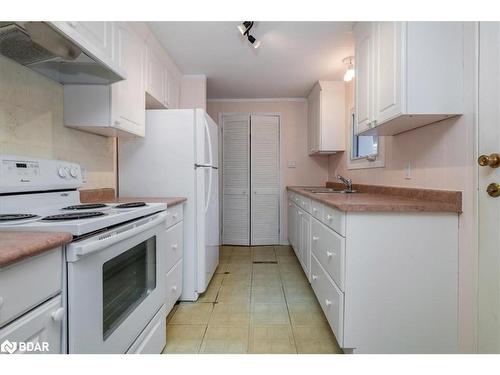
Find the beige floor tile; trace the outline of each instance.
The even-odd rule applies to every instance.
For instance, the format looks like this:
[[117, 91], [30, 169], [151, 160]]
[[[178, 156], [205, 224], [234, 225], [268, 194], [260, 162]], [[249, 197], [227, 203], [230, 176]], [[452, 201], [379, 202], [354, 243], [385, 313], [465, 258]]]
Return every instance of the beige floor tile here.
[[281, 274], [285, 274], [289, 273], [298, 274], [303, 273], [303, 271], [301, 266], [298, 262], [296, 263], [278, 263], [280, 275]]
[[213, 304], [209, 303], [180, 303], [169, 324], [207, 324], [210, 318], [213, 308]]
[[231, 274], [245, 273], [249, 274], [252, 273], [252, 264], [250, 263], [246, 264], [230, 263], [226, 265], [226, 272], [230, 273]]
[[297, 352], [291, 327], [290, 325], [280, 325], [270, 326], [256, 325], [250, 327], [249, 349], [248, 352], [257, 354], [293, 354]]
[[254, 275], [259, 274], [266, 274], [279, 273], [279, 269], [277, 264], [265, 264], [267, 263], [258, 264], [258, 263], [253, 265], [253, 273]]
[[231, 256], [229, 255], [222, 255], [224, 256], [219, 256], [219, 264], [225, 264], [230, 263]]
[[233, 254], [230, 258], [228, 262], [228, 263], [233, 264], [251, 264], [252, 262], [252, 258], [250, 254], [246, 255], [235, 255]]
[[234, 327], [212, 326], [209, 325], [206, 332], [202, 343], [200, 353], [227, 354], [243, 354], [247, 352], [248, 346], [248, 338], [249, 328], [248, 326], [242, 327]]
[[323, 326], [326, 321], [326, 317], [325, 317], [321, 308], [317, 302], [303, 303], [289, 303], [287, 304], [289, 312], [292, 326], [308, 325], [309, 326]]
[[282, 287], [280, 286], [252, 286], [252, 294], [251, 299], [252, 303], [285, 303], [285, 300]]
[[223, 274], [227, 272], [227, 265], [229, 264], [219, 264], [215, 271], [215, 274]]
[[250, 304], [238, 303], [234, 304], [228, 303], [216, 303], [209, 322], [209, 325], [214, 326], [220, 325], [225, 326], [247, 326], [250, 321]]
[[231, 286], [250, 287], [252, 283], [252, 277], [251, 273], [237, 273], [235, 274], [228, 274], [224, 275], [224, 279], [222, 285], [225, 286]]
[[231, 255], [233, 251], [233, 247], [229, 246], [221, 246], [219, 250], [219, 256], [229, 256]]
[[251, 324], [256, 325], [277, 325], [290, 324], [290, 321], [287, 307], [285, 303], [279, 303], [275, 304], [269, 303], [252, 303], [250, 316]]
[[316, 297], [310, 285], [302, 283], [287, 283], [289, 284], [284, 284], [284, 288], [285, 296], [287, 303], [313, 303], [317, 301]]
[[205, 292], [198, 297], [197, 303], [209, 303], [216, 302], [217, 300], [217, 296], [222, 284], [225, 275], [223, 274], [215, 274]]
[[254, 274], [252, 280], [252, 286], [256, 287], [258, 286], [262, 287], [267, 286], [281, 286], [282, 284], [281, 278], [279, 274], [277, 273], [266, 274], [262, 273], [257, 273], [259, 274]]
[[206, 325], [167, 325], [166, 334], [166, 346], [163, 353], [180, 354], [193, 354], [199, 352], [204, 334], [206, 330]]
[[249, 303], [250, 299], [250, 293], [251, 287], [244, 287], [236, 285], [230, 286], [225, 286], [223, 285], [219, 291], [217, 302], [220, 303], [238, 303], [245, 304]]
[[279, 264], [295, 264], [299, 265], [300, 264], [296, 256], [280, 255], [276, 257]]
[[233, 249], [232, 255], [241, 255], [252, 254], [252, 249], [251, 247], [243, 246], [234, 246]]
[[277, 260], [273, 250], [270, 251], [257, 253], [254, 253], [253, 256], [253, 262], [276, 262]]
[[305, 285], [310, 286], [309, 282], [307, 279], [306, 275], [301, 271], [302, 272], [290, 273], [291, 272], [285, 273], [280, 273], [280, 277], [282, 281], [283, 285], [296, 284], [297, 284], [301, 283]]
[[328, 324], [326, 323], [320, 326], [294, 326], [292, 327], [297, 348], [298, 353], [311, 354], [342, 354], [342, 351], [337, 342]]
[[175, 304], [172, 309], [167, 316], [166, 321], [166, 322], [168, 325], [171, 320], [173, 316], [177, 310], [177, 309], [179, 305], [180, 304]]
[[280, 256], [284, 256], [288, 255], [289, 256], [291, 255], [295, 256], [295, 254], [293, 250], [290, 246], [274, 246], [274, 248], [276, 255]]
[[274, 253], [274, 246], [256, 246], [252, 248], [252, 252], [254, 255], [257, 254], [261, 254]]

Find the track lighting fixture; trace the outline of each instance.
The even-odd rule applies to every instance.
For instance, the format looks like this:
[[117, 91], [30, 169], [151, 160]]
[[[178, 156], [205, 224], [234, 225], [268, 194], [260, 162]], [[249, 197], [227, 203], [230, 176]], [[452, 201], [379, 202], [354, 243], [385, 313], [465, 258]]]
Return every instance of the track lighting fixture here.
[[246, 36], [248, 40], [252, 45], [255, 49], [259, 48], [261, 44], [261, 41], [256, 39], [253, 35], [250, 34], [250, 31], [255, 23], [252, 21], [244, 21], [242, 24], [237, 26], [237, 28], [243, 36]]
[[347, 64], [347, 69], [344, 75], [344, 81], [349, 82], [347, 81], [351, 81], [354, 77], [355, 76], [354, 65], [354, 57], [352, 56], [350, 56], [345, 58], [344, 57], [343, 62], [346, 66]]

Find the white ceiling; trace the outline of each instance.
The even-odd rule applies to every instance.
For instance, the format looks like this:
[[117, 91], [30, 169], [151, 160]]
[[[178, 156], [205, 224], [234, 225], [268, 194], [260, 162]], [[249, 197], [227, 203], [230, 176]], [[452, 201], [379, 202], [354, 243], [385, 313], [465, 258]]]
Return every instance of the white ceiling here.
[[256, 22], [250, 33], [262, 41], [262, 45], [256, 51], [238, 31], [236, 26], [241, 22], [149, 22], [150, 26], [177, 65], [184, 74], [206, 74], [208, 81], [207, 98], [258, 98], [305, 97], [315, 81], [320, 79], [329, 80], [341, 80], [345, 71], [342, 59], [353, 54], [352, 22]]

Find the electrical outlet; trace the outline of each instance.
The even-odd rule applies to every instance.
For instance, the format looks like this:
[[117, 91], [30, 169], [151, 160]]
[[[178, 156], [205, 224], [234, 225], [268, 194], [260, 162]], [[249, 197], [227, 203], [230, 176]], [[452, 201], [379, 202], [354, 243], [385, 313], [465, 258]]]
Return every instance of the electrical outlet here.
[[405, 168], [405, 178], [406, 180], [410, 180], [412, 177], [412, 168], [411, 161], [408, 161]]

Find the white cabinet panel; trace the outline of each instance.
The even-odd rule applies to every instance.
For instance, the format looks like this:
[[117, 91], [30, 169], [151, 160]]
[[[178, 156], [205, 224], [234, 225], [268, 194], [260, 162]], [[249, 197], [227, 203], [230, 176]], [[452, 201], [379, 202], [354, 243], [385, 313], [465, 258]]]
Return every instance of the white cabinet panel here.
[[155, 50], [155, 46], [147, 44], [147, 54], [146, 56], [147, 60], [145, 65], [146, 69], [146, 104], [148, 109], [162, 109], [166, 107], [164, 102], [165, 94], [164, 66], [158, 50]]
[[464, 35], [462, 22], [359, 22], [355, 29], [356, 76], [355, 89], [356, 134], [369, 135], [394, 135], [464, 113], [463, 112], [463, 67]]
[[[8, 340], [18, 346], [14, 353], [19, 354], [28, 353], [45, 354], [49, 353], [54, 354], [62, 354], [62, 322], [65, 316], [65, 312], [62, 306], [62, 297], [59, 295], [41, 305], [3, 328], [0, 329], [0, 343], [4, 343], [4, 340]], [[24, 342], [33, 347], [40, 346], [41, 350], [33, 351], [27, 348], [23, 351]]]
[[171, 311], [176, 302], [181, 295], [182, 291], [182, 285], [183, 273], [182, 275], [183, 261], [181, 260], [166, 274], [166, 306], [167, 314]]
[[167, 251], [166, 258], [167, 265], [165, 270], [170, 270], [183, 256], [183, 223], [181, 222], [172, 227], [167, 230], [166, 240], [167, 244], [166, 251]]

